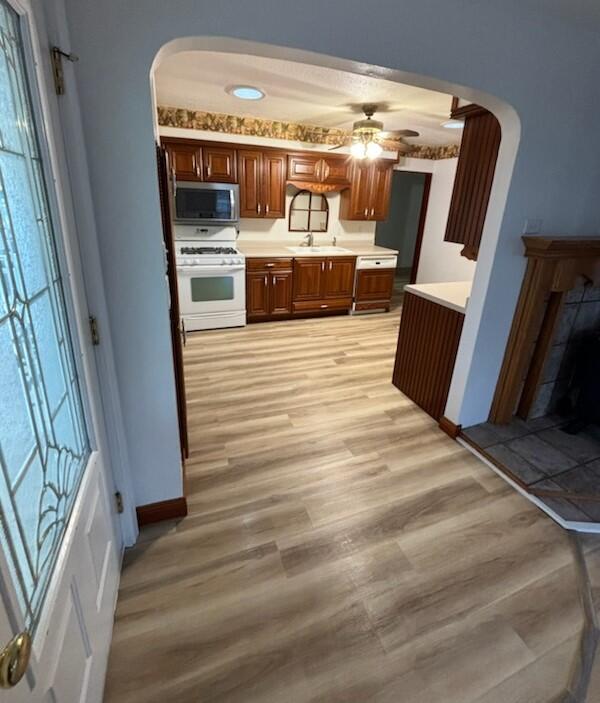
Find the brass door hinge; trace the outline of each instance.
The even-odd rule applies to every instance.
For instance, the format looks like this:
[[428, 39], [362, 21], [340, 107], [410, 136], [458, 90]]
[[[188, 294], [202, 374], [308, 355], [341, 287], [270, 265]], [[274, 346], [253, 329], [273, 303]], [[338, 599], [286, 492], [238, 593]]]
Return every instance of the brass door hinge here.
[[73, 62], [75, 62], [79, 60], [75, 54], [65, 52], [55, 45], [51, 49], [51, 59], [56, 95], [64, 95], [65, 91], [64, 75], [62, 62], [63, 58]]
[[98, 324], [97, 319], [93, 316], [89, 316], [89, 321], [91, 337], [92, 345], [96, 346], [100, 344], [100, 338]]
[[118, 491], [116, 492], [115, 493], [115, 502], [117, 513], [122, 514], [124, 511], [124, 506], [122, 494]]

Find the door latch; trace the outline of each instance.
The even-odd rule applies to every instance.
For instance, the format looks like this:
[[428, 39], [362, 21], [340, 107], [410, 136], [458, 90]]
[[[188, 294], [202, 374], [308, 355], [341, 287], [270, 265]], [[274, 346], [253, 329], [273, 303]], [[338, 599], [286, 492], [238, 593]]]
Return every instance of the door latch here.
[[122, 514], [124, 511], [124, 507], [123, 498], [121, 492], [117, 491], [116, 493], [115, 491], [115, 504], [117, 512], [117, 513]]
[[98, 323], [97, 319], [93, 316], [89, 316], [89, 320], [91, 339], [92, 345], [96, 346], [100, 344], [100, 337], [99, 332]]

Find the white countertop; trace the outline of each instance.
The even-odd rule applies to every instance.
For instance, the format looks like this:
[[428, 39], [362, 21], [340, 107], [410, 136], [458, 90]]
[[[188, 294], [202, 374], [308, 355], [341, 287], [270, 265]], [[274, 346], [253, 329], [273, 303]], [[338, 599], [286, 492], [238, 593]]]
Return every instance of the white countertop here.
[[420, 284], [410, 284], [405, 286], [404, 290], [413, 294], [457, 311], [464, 314], [471, 293], [472, 281], [462, 281], [460, 282], [451, 282]]
[[[323, 256], [324, 254], [317, 252], [310, 252], [307, 246], [307, 251], [301, 254], [295, 253], [288, 248], [295, 245], [278, 242], [256, 241], [252, 241], [236, 240], [236, 247], [247, 257], [287, 257], [291, 258], [301, 256]], [[342, 250], [338, 252], [327, 251], [327, 256], [350, 256], [354, 255], [361, 256], [377, 256], [397, 254], [397, 250], [387, 248], [371, 244], [351, 241], [349, 242], [338, 242], [338, 246]]]

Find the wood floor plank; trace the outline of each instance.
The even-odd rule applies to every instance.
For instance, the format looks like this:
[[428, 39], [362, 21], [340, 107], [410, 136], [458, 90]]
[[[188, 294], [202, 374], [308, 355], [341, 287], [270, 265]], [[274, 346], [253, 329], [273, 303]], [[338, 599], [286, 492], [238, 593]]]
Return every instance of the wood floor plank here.
[[[192, 453], [186, 467], [189, 516], [182, 521], [149, 526], [125, 557], [105, 695], [106, 703], [505, 703], [548, 703], [565, 689], [582, 622], [575, 583], [573, 554], [564, 532], [440, 429], [437, 424], [391, 384], [400, 310], [398, 296], [392, 313], [259, 324], [237, 329], [189, 334], [184, 354]], [[600, 565], [596, 543], [586, 539], [595, 591], [600, 603]]]

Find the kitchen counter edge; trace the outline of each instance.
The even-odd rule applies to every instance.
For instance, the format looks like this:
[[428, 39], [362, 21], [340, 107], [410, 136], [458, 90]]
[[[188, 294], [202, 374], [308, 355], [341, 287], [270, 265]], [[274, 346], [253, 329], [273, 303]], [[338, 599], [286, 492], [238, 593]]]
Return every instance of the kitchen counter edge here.
[[409, 284], [404, 287], [404, 291], [426, 299], [443, 306], [464, 314], [466, 309], [471, 292], [472, 285], [472, 281], [460, 281], [458, 282], [450, 282], [419, 284]]

